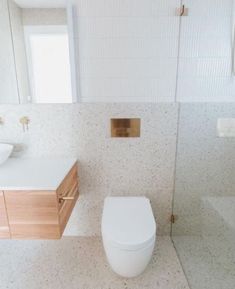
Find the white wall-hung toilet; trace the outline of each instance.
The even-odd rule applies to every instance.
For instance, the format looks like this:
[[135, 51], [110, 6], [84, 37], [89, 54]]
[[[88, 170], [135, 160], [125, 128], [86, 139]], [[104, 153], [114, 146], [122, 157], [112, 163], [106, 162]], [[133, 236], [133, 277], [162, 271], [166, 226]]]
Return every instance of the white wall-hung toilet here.
[[129, 278], [137, 276], [143, 272], [146, 268], [151, 259], [155, 245], [156, 235], [156, 225], [150, 202], [146, 197], [108, 197], [105, 199], [102, 220], [102, 233], [103, 243], [107, 259], [114, 272], [121, 276]]

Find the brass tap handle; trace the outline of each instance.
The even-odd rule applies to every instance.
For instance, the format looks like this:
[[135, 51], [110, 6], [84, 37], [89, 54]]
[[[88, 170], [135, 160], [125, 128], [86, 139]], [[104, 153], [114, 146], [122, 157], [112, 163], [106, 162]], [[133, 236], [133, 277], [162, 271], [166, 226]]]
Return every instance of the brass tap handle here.
[[26, 116], [22, 116], [24, 117], [21, 117], [19, 121], [22, 125], [23, 126], [23, 130], [24, 132], [29, 129], [29, 127], [30, 119]]

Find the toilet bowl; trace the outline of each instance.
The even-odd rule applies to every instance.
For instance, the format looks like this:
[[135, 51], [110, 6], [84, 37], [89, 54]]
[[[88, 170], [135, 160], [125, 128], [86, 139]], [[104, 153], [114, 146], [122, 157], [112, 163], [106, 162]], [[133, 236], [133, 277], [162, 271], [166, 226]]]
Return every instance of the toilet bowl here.
[[105, 253], [109, 263], [114, 272], [121, 276], [129, 278], [138, 276], [145, 270], [151, 259], [156, 241], [156, 225], [149, 199], [143, 197], [108, 197], [105, 199], [102, 218], [102, 236]]

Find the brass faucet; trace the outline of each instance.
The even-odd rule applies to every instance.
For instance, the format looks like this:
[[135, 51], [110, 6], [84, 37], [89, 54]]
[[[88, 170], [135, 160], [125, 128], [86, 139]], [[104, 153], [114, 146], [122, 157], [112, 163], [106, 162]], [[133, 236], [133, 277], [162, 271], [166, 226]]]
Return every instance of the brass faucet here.
[[19, 121], [22, 125], [23, 126], [23, 130], [24, 132], [28, 130], [29, 128], [30, 119], [26, 116], [22, 116], [24, 117], [21, 117]]

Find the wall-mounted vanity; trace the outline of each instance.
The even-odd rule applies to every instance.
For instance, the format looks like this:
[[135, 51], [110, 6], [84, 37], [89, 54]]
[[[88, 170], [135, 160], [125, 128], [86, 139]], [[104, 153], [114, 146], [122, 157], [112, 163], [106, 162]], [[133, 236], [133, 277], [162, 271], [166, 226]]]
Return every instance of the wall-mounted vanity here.
[[[34, 104], [49, 103], [72, 103], [77, 102], [77, 94], [74, 34], [74, 10], [72, 5], [67, 4], [71, 1], [0, 0], [0, 104], [23, 104], [30, 103]], [[78, 197], [78, 181], [76, 160], [56, 160], [16, 159], [12, 158], [0, 166], [0, 238], [25, 239], [57, 239], [61, 237], [70, 215]], [[29, 118], [22, 115], [19, 121], [23, 126], [24, 131], [28, 130]], [[0, 124], [4, 125], [4, 120], [0, 116]]]
[[0, 85], [1, 89], [0, 104], [49, 103], [72, 103], [77, 101], [76, 73], [75, 62], [73, 27], [73, 6], [60, 4], [64, 1], [56, 1], [12, 0], [0, 0], [0, 40], [1, 44], [0, 49]]
[[12, 158], [1, 166], [0, 181], [0, 238], [25, 239], [60, 239], [76, 202], [78, 198], [79, 192], [77, 161], [74, 159], [16, 159]]

